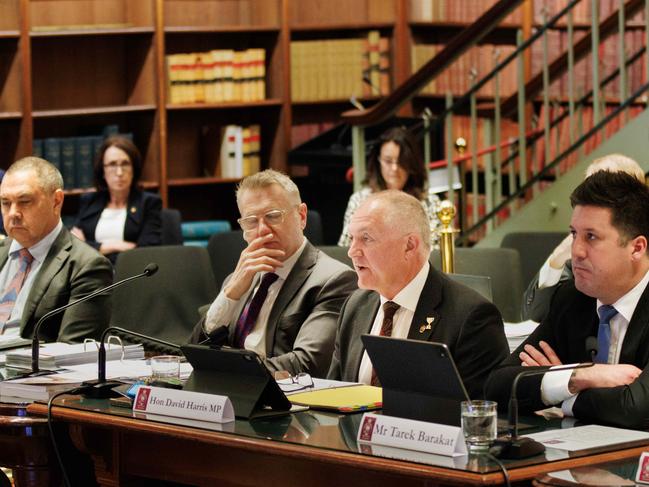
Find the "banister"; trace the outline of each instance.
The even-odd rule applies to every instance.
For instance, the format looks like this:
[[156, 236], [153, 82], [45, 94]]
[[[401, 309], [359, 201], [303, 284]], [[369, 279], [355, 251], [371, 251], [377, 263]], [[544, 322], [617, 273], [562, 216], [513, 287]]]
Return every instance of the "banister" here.
[[[599, 24], [599, 36], [600, 42], [604, 40], [618, 31], [618, 10], [616, 10], [603, 21]], [[568, 53], [566, 50], [563, 54], [550, 63], [548, 68], [550, 84], [567, 70], [568, 66]], [[591, 41], [592, 33], [589, 29], [586, 34], [575, 43], [573, 50], [575, 63], [591, 52]], [[529, 100], [542, 90], [543, 86], [543, 72], [539, 73], [526, 82], [524, 89], [525, 93], [525, 99]], [[503, 116], [509, 116], [517, 110], [517, 92], [505, 99], [501, 105], [501, 112]], [[629, 0], [624, 7], [627, 19], [637, 13], [644, 4], [644, 0]]]
[[399, 108], [414, 96], [458, 57], [488, 34], [505, 17], [518, 6], [524, 0], [500, 0], [469, 26], [457, 35], [434, 57], [402, 84], [372, 107], [362, 110], [349, 110], [342, 114], [343, 121], [352, 125], [359, 125], [363, 126], [377, 124], [392, 116]]

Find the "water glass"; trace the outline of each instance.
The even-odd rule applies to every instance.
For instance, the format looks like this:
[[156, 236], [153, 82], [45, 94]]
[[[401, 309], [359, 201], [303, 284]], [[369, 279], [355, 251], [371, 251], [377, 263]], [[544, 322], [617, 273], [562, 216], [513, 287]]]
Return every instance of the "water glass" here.
[[180, 375], [180, 357], [175, 355], [161, 355], [150, 358], [150, 360], [152, 371], [152, 378], [161, 380], [168, 379], [179, 379]]
[[474, 400], [476, 401], [463, 401], [461, 404], [461, 420], [463, 433], [470, 453], [487, 452], [491, 444], [495, 441], [497, 434], [497, 403], [493, 401]]

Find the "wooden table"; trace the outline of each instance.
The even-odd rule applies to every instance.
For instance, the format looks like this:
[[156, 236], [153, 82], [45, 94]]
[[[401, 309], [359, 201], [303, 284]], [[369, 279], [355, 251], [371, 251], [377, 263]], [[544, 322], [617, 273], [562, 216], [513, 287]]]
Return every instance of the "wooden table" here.
[[[397, 450], [399, 457], [407, 457], [411, 461], [388, 458], [360, 452], [355, 441], [355, 432], [361, 415], [343, 416], [308, 411], [277, 419], [253, 422], [239, 421], [223, 425], [224, 432], [134, 418], [130, 410], [107, 406], [106, 402], [65, 396], [52, 411], [55, 419], [68, 424], [75, 445], [93, 458], [98, 482], [103, 486], [144, 485], [146, 479], [168, 480], [195, 485], [211, 485], [318, 486], [347, 485], [364, 486], [397, 485], [401, 487], [443, 485], [495, 485], [503, 483], [503, 476], [496, 464], [483, 457], [443, 457]], [[512, 482], [528, 483], [542, 473], [624, 458], [636, 457], [648, 447], [636, 445], [614, 451], [593, 451], [557, 461], [549, 461], [542, 455], [523, 461], [505, 462]], [[46, 405], [34, 404], [28, 408], [31, 414], [46, 414]]]
[[10, 404], [0, 403], [0, 466], [11, 469], [13, 473], [13, 479], [16, 487], [40, 487], [60, 485], [60, 481], [57, 468], [49, 463], [52, 458], [46, 418], [40, 417], [27, 416], [26, 404]]

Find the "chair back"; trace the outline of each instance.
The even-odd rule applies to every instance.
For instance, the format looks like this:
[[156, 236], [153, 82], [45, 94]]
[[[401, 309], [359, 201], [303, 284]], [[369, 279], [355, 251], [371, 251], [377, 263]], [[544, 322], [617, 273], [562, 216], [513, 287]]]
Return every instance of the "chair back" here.
[[[490, 277], [493, 296], [493, 302], [499, 309], [505, 321], [512, 322], [518, 322], [521, 318], [521, 307], [523, 288], [520, 257], [516, 250], [505, 248], [460, 248], [455, 248], [455, 273]], [[441, 270], [441, 259], [439, 250], [434, 250], [431, 255], [431, 261], [436, 268]]]
[[162, 245], [182, 245], [183, 241], [181, 225], [182, 219], [180, 211], [176, 209], [168, 208], [163, 208], [161, 211], [161, 215]]
[[[153, 262], [159, 265], [159, 271], [152, 276], [138, 280], [116, 289], [113, 294], [111, 324], [174, 343], [185, 344], [199, 319], [198, 308], [214, 300], [217, 292], [207, 251], [203, 248], [180, 246], [159, 246], [138, 248], [120, 253], [117, 259], [115, 271], [115, 281], [140, 273], [148, 263]], [[147, 348], [160, 350], [160, 346], [145, 344]]]
[[243, 232], [240, 230], [231, 231], [213, 234], [208, 241], [207, 251], [210, 259], [212, 271], [217, 289], [220, 289], [225, 278], [234, 271], [241, 253], [247, 245], [243, 237]]
[[304, 234], [311, 244], [315, 246], [319, 246], [324, 244], [323, 229], [322, 220], [321, 216], [319, 212], [315, 210], [308, 210], [307, 215], [307, 221], [306, 226], [304, 230]]
[[352, 260], [348, 255], [349, 247], [343, 247], [335, 245], [327, 246], [321, 245], [317, 247], [330, 257], [353, 268]]
[[511, 248], [517, 250], [520, 255], [523, 283], [526, 287], [529, 284], [553, 250], [567, 235], [567, 232], [513, 232], [505, 235], [500, 245], [501, 248]]

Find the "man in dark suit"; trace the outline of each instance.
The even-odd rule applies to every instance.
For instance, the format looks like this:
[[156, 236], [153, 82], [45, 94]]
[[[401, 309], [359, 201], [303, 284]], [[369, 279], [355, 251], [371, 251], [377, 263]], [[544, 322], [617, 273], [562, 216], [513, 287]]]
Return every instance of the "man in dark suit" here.
[[572, 237], [571, 255], [574, 281], [560, 285], [551, 303], [548, 316], [522, 345], [490, 375], [487, 385], [487, 396], [506, 407], [512, 384], [517, 374], [534, 366], [546, 367], [569, 363], [591, 362], [591, 355], [586, 348], [587, 337], [597, 337], [598, 348], [593, 367], [521, 378], [517, 393], [520, 411], [532, 411], [555, 405], [560, 406], [565, 414], [587, 421], [644, 429], [649, 427], [649, 319], [649, 257], [646, 252], [649, 233], [649, 188], [628, 174], [599, 171], [586, 179], [571, 195], [573, 213], [570, 226]]
[[[3, 335], [17, 334], [28, 339], [32, 336], [35, 323], [46, 313], [112, 283], [112, 268], [108, 260], [86, 244], [73, 237], [63, 226], [60, 217], [63, 200], [63, 181], [60, 173], [52, 164], [40, 158], [28, 157], [16, 162], [8, 169], [0, 186], [0, 197], [4, 224], [9, 237], [0, 244], [0, 323]], [[99, 296], [93, 300], [72, 307], [43, 325], [40, 336], [49, 341], [81, 341], [85, 338], [98, 338], [110, 319], [109, 296]]]
[[496, 307], [472, 290], [451, 280], [433, 268], [428, 261], [430, 250], [430, 231], [427, 217], [417, 199], [401, 191], [391, 190], [371, 195], [354, 213], [349, 227], [352, 243], [349, 253], [357, 273], [359, 290], [353, 293], [344, 304], [339, 321], [333, 361], [329, 373], [331, 379], [378, 384], [372, 366], [360, 339], [361, 334], [385, 335], [402, 338], [442, 342], [449, 347], [470, 396], [474, 398], [482, 397], [484, 381], [489, 371], [507, 356], [507, 345], [501, 316]]
[[266, 170], [244, 179], [237, 190], [237, 202], [241, 215], [239, 222], [248, 245], [242, 252], [234, 272], [225, 280], [221, 291], [202, 320], [197, 325], [189, 341], [200, 342], [207, 336], [229, 345], [254, 351], [260, 356], [271, 371], [287, 371], [293, 375], [304, 372], [320, 377], [325, 375], [330, 365], [338, 315], [344, 299], [355, 289], [355, 275], [349, 267], [329, 257], [309, 243], [303, 234], [306, 223], [307, 207], [301, 200], [298, 188], [287, 176], [272, 170]]

